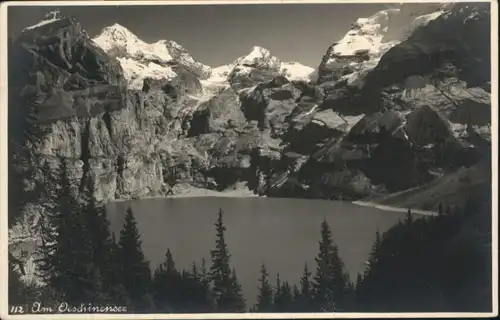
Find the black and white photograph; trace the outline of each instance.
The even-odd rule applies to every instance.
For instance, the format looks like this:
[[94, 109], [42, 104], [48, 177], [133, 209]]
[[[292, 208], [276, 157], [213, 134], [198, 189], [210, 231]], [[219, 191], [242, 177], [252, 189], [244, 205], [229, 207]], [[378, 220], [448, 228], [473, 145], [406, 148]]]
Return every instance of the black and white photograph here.
[[125, 319], [176, 319], [209, 316], [229, 319], [256, 318], [341, 318], [348, 315], [399, 314], [403, 317], [439, 314], [498, 315], [497, 241], [498, 81], [498, 6], [496, 2], [284, 2], [213, 1], [151, 2], [9, 2], [2, 4], [1, 159], [2, 294], [1, 317], [9, 320], [31, 315], [60, 316], [91, 314], [97, 319], [121, 316]]

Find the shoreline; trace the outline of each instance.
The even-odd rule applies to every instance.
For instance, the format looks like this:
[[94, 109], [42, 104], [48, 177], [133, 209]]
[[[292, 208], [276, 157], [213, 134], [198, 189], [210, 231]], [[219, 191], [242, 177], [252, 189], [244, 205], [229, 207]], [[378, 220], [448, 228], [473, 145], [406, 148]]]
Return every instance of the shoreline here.
[[183, 192], [176, 193], [169, 195], [162, 195], [142, 197], [137, 199], [132, 198], [126, 199], [114, 199], [108, 203], [114, 203], [130, 201], [141, 200], [164, 199], [172, 199], [195, 198], [213, 197], [228, 198], [264, 198], [267, 196], [261, 196], [252, 192], [252, 191], [245, 187], [237, 189], [230, 189], [223, 191], [218, 191], [207, 189], [192, 187], [182, 189], [187, 191]]
[[[263, 196], [256, 194], [245, 186], [241, 188], [231, 189], [223, 191], [218, 191], [207, 189], [193, 187], [183, 188], [186, 191], [170, 195], [163, 195], [143, 197], [138, 199], [116, 199], [108, 203], [116, 203], [129, 201], [142, 200], [165, 199], [176, 199], [199, 198], [211, 197], [218, 198], [267, 198], [267, 196]], [[405, 213], [408, 211], [408, 208], [379, 204], [372, 202], [358, 200], [360, 201], [344, 201], [359, 206], [373, 208], [385, 211]], [[437, 216], [438, 212], [418, 209], [411, 209], [411, 213], [426, 216]], [[326, 201], [333, 201], [326, 199], [322, 199]], [[293, 198], [297, 200], [301, 198]]]
[[[359, 201], [352, 201], [351, 203], [355, 204], [355, 205], [374, 208], [385, 211], [399, 212], [406, 213], [408, 210], [408, 208], [404, 208], [400, 207], [384, 205], [371, 202]], [[411, 213], [414, 214], [422, 215], [427, 216], [437, 216], [438, 214], [437, 212], [418, 209], [411, 209]]]

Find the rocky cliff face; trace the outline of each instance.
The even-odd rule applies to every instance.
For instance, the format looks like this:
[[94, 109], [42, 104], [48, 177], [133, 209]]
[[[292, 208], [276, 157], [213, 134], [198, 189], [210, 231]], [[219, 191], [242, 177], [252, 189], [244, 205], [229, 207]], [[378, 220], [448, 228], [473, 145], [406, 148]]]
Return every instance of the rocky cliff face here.
[[[328, 49], [317, 71], [299, 64], [283, 62], [264, 48], [254, 47], [249, 54], [225, 66], [211, 68], [195, 60], [184, 48], [171, 40], [147, 44], [119, 25], [110, 26], [91, 40], [76, 20], [56, 16], [25, 30], [9, 47], [9, 185], [12, 247], [14, 252], [26, 251], [26, 238], [36, 239], [36, 227], [40, 210], [37, 204], [48, 200], [35, 197], [29, 201], [19, 196], [30, 194], [36, 181], [44, 183], [49, 170], [66, 161], [71, 171], [75, 193], [84, 191], [89, 180], [96, 185], [96, 198], [102, 201], [160, 196], [185, 190], [187, 185], [222, 190], [243, 181], [255, 193], [276, 196], [339, 199], [383, 198], [386, 203], [422, 203], [428, 210], [437, 205], [439, 199], [413, 201], [409, 196], [387, 196], [417, 189], [420, 200], [427, 185], [435, 189], [445, 185], [451, 193], [453, 185], [439, 182], [449, 176], [462, 177], [485, 165], [478, 160], [489, 156], [490, 138], [489, 8], [482, 4], [455, 6], [424, 6], [386, 10], [357, 21], [343, 38]], [[396, 32], [398, 19], [409, 23], [403, 34]], [[490, 181], [474, 179], [475, 185]]]

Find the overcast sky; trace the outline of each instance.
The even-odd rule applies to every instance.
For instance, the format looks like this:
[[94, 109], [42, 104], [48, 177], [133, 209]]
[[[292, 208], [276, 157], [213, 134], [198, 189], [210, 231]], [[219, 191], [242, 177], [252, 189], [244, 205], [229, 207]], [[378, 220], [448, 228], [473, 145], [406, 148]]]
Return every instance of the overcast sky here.
[[[115, 23], [123, 25], [145, 41], [152, 42], [163, 39], [176, 41], [183, 46], [198, 60], [210, 66], [216, 66], [229, 63], [238, 57], [249, 52], [253, 45], [259, 45], [269, 49], [276, 56], [284, 61], [296, 61], [314, 67], [319, 64], [322, 56], [330, 45], [341, 38], [347, 31], [351, 23], [359, 17], [365, 17], [389, 6], [382, 4], [332, 4], [208, 5], [119, 6], [74, 6], [58, 7], [63, 15], [76, 17], [91, 36], [98, 34], [102, 28]], [[56, 8], [45, 6], [21, 6], [8, 8], [9, 35], [16, 37], [24, 27], [37, 23], [46, 12]]]

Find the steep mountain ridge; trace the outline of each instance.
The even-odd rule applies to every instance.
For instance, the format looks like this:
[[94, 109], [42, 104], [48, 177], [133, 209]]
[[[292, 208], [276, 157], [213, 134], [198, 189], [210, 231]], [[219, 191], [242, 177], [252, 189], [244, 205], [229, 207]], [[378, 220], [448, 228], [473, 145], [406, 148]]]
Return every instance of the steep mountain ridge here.
[[[145, 43], [121, 26], [113, 25], [92, 40], [76, 20], [51, 14], [47, 21], [26, 29], [9, 47], [9, 180], [10, 244], [15, 256], [32, 265], [31, 252], [38, 242], [36, 234], [44, 203], [51, 200], [36, 194], [38, 185], [44, 184], [50, 171], [66, 161], [76, 193], [84, 191], [89, 182], [95, 183], [97, 200], [105, 202], [124, 199], [163, 196], [170, 192], [179, 193], [192, 187], [222, 190], [242, 183], [259, 195], [354, 200], [367, 198], [395, 205], [421, 203], [428, 211], [436, 207], [440, 199], [435, 197], [414, 202], [413, 193], [420, 199], [428, 196], [426, 185], [436, 194], [439, 188], [446, 187], [448, 196], [454, 189], [447, 181], [462, 180], [458, 193], [465, 188], [467, 175], [483, 171], [490, 144], [489, 37], [476, 37], [489, 32], [489, 7], [457, 4], [451, 7], [427, 6], [418, 12], [403, 7], [384, 11], [358, 21], [343, 39], [328, 49], [319, 67], [316, 82], [314, 71], [299, 64], [282, 62], [265, 48], [255, 47], [229, 65], [212, 68], [199, 63], [175, 42], [161, 41], [151, 44]], [[412, 12], [411, 31], [403, 40], [391, 32], [391, 25], [402, 12]], [[475, 187], [489, 183], [483, 174], [473, 181]]]

